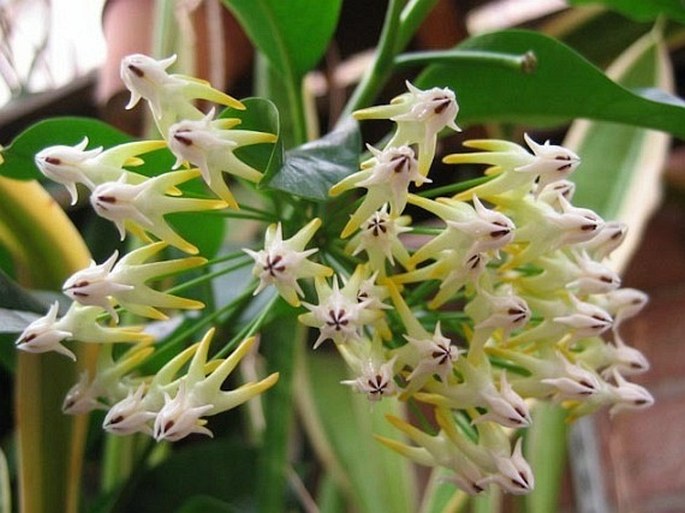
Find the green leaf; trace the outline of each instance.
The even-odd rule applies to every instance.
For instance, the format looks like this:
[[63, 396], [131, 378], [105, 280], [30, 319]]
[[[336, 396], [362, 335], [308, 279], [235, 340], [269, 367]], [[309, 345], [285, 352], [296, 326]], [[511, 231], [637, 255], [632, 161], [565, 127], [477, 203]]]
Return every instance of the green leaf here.
[[[572, 179], [576, 184], [574, 203], [594, 210], [607, 220], [618, 219], [629, 225], [628, 237], [612, 256], [612, 265], [622, 270], [638, 242], [647, 220], [660, 201], [660, 176], [667, 159], [670, 145], [670, 138], [667, 134], [635, 127], [602, 122], [577, 121], [572, 126], [564, 143], [575, 150], [582, 158], [581, 166]], [[673, 78], [663, 43], [657, 32], [650, 32], [631, 46], [606, 72], [618, 82], [631, 88], [658, 88], [663, 91], [673, 87]]]
[[0, 308], [4, 309], [15, 310], [44, 314], [46, 310], [45, 304], [36, 298], [29, 292], [13, 280], [6, 274], [0, 270]]
[[119, 511], [135, 511], [139, 513], [155, 513], [163, 511], [173, 512], [190, 497], [201, 495], [212, 497], [219, 501], [227, 502], [237, 511], [250, 511], [254, 509], [252, 501], [254, 497], [255, 463], [255, 451], [239, 442], [228, 442], [221, 440], [203, 441], [205, 440], [176, 449], [171, 456], [158, 465], [151, 468], [142, 475], [125, 503], [120, 505]]
[[314, 416], [326, 438], [323, 442], [329, 445], [340, 469], [344, 469], [344, 479], [354, 502], [349, 509], [363, 513], [388, 512], [399, 513], [416, 511], [416, 491], [413, 472], [410, 462], [374, 440], [373, 433], [389, 438], [398, 439], [398, 433], [385, 419], [386, 414], [401, 416], [401, 406], [397, 401], [385, 400], [371, 405], [365, 396], [354, 392], [339, 381], [350, 379], [342, 359], [336, 354], [319, 352], [314, 353], [308, 352], [307, 359], [308, 390], [313, 401], [312, 411], [307, 411], [308, 416]]
[[525, 453], [532, 468], [536, 480], [535, 489], [524, 498], [525, 509], [526, 513], [552, 513], [558, 511], [559, 506], [558, 501], [559, 493], [566, 455], [566, 445], [567, 425], [565, 421], [566, 415], [565, 409], [553, 404], [538, 402], [533, 412], [533, 420], [531, 428], [525, 432]]
[[240, 511], [233, 506], [225, 502], [209, 496], [203, 495], [197, 495], [185, 501], [182, 506], [175, 511], [175, 513], [240, 513]]
[[288, 192], [294, 195], [318, 201], [327, 201], [329, 188], [346, 176], [358, 170], [361, 145], [361, 137], [357, 122], [349, 118], [335, 130], [322, 138], [302, 145], [287, 152], [281, 169], [265, 184], [272, 188]]
[[456, 91], [462, 109], [457, 120], [462, 125], [491, 122], [514, 122], [549, 126], [576, 118], [596, 119], [641, 126], [666, 131], [685, 139], [685, 102], [670, 98], [667, 102], [650, 99], [613, 82], [581, 56], [560, 42], [538, 33], [521, 30], [510, 30], [474, 37], [464, 42], [457, 48], [509, 54], [521, 54], [533, 50], [538, 62], [536, 70], [529, 74], [503, 66], [493, 66], [484, 61], [455, 61], [453, 65], [439, 64], [431, 65], [416, 79], [418, 87], [449, 86]]
[[236, 118], [242, 121], [235, 129], [263, 132], [277, 135], [279, 140], [274, 144], [259, 144], [246, 146], [237, 150], [236, 155], [247, 164], [264, 173], [263, 182], [267, 181], [280, 169], [283, 159], [283, 144], [281, 136], [281, 122], [278, 110], [272, 101], [262, 98], [248, 98], [241, 100], [247, 109], [243, 110], [228, 108], [221, 112], [219, 118]]
[[130, 137], [104, 122], [92, 118], [70, 117], [61, 117], [41, 121], [33, 125], [18, 135], [8, 147], [2, 150], [2, 157], [6, 160], [0, 168], [0, 174], [12, 178], [24, 180], [37, 179], [44, 179], [34, 164], [34, 155], [46, 147], [54, 145], [76, 145], [87, 136], [89, 140], [89, 148], [100, 146], [109, 147], [131, 141]]
[[317, 63], [326, 49], [336, 27], [341, 6], [343, 0], [223, 0], [224, 4], [231, 10], [238, 19], [252, 42], [281, 74], [299, 79]]
[[569, 0], [569, 3], [575, 5], [600, 4], [620, 12], [633, 19], [639, 21], [651, 21], [663, 16], [685, 24], [685, 7], [681, 0]]

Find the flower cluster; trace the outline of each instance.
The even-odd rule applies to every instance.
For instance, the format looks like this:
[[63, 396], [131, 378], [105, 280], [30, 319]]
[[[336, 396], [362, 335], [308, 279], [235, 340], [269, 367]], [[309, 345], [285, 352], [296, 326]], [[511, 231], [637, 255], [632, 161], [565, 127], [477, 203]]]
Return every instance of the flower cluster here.
[[[18, 349], [36, 353], [55, 351], [76, 360], [75, 353], [63, 344], [66, 340], [101, 344], [96, 373], [91, 377], [85, 372], [66, 396], [63, 407], [66, 413], [79, 414], [95, 409], [109, 409], [103, 427], [114, 434], [147, 433], [159, 440], [177, 440], [193, 433], [211, 435], [204, 417], [226, 411], [265, 391], [279, 379], [277, 373], [230, 391], [221, 389], [224, 381], [254, 344], [254, 338], [245, 339], [228, 358], [207, 360], [213, 329], [199, 342], [171, 358], [154, 376], [140, 376], [142, 366], [155, 351], [155, 337], [140, 326], [118, 326], [122, 321], [121, 311], [147, 319], [164, 320], [168, 317], [162, 310], [197, 309], [205, 308], [201, 302], [154, 289], [161, 279], [207, 265], [205, 257], [191, 256], [166, 260], [160, 259], [171, 247], [195, 256], [199, 249], [176, 231], [165, 217], [171, 214], [239, 207], [223, 177], [224, 172], [257, 183], [263, 174], [240, 160], [233, 152], [242, 146], [275, 142], [275, 135], [233, 128], [241, 122], [234, 118], [215, 118], [215, 108], [205, 114], [195, 106], [197, 100], [210, 101], [244, 111], [244, 104], [199, 80], [166, 72], [176, 57], [158, 61], [143, 55], [130, 55], [121, 62], [121, 78], [132, 94], [127, 109], [145, 99], [164, 140], [130, 142], [106, 149], [100, 147], [88, 149], [88, 136], [75, 146], [58, 145], [43, 149], [35, 157], [36, 166], [46, 177], [66, 187], [74, 204], [78, 199], [78, 185], [87, 187], [94, 213], [114, 223], [123, 241], [130, 231], [145, 243], [120, 258], [117, 250], [103, 264], [93, 262], [67, 279], [62, 290], [73, 302], [60, 318], [58, 303], [54, 303], [46, 315], [27, 326], [16, 342]], [[141, 156], [164, 148], [177, 159], [174, 168], [151, 177], [132, 170], [146, 163]], [[186, 183], [201, 177], [218, 199], [186, 195]], [[114, 343], [134, 344], [128, 351], [115, 358]], [[190, 362], [184, 375], [179, 371]]]
[[[374, 401], [393, 396], [403, 401], [417, 401], [432, 409], [437, 426], [428, 433], [394, 417], [389, 421], [412, 440], [415, 446], [379, 437], [382, 443], [422, 465], [451, 468], [454, 484], [471, 494], [481, 493], [492, 483], [513, 494], [527, 493], [534, 488], [534, 478], [522, 452], [521, 437], [513, 444], [506, 429], [529, 427], [531, 401], [549, 399], [564, 406], [570, 420], [608, 406], [611, 412], [648, 406], [654, 401], [648, 391], [625, 378], [648, 368], [644, 355], [624, 342], [618, 331], [620, 322], [640, 311], [647, 298], [638, 291], [620, 288], [621, 280], [605, 263], [626, 233], [624, 224], [604, 221], [594, 212], [571, 204], [574, 188], [567, 178], [579, 166], [580, 158], [569, 149], [546, 142], [541, 145], [525, 134], [527, 149], [509, 141], [489, 140], [466, 141], [465, 146], [483, 151], [446, 156], [444, 163], [485, 163], [489, 180], [453, 196], [432, 199], [422, 193], [435, 154], [437, 134], [445, 128], [456, 130], [455, 117], [459, 110], [453, 93], [445, 89], [420, 90], [408, 83], [408, 91], [388, 104], [355, 112], [357, 119], [389, 119], [397, 128], [383, 149], [368, 146], [372, 158], [329, 190], [334, 197], [355, 189], [364, 191], [339, 238], [351, 238], [345, 249], [349, 259], [366, 256], [350, 275], [341, 270], [328, 281], [323, 272], [315, 279], [316, 303], [303, 303], [308, 311], [300, 316], [301, 323], [320, 330], [314, 348], [330, 339], [352, 370], [354, 378], [343, 382]], [[416, 230], [427, 235], [406, 237], [415, 230], [407, 213], [410, 206], [437, 220], [443, 227]]]
[[[447, 467], [456, 486], [473, 495], [495, 485], [513, 494], [529, 493], [535, 479], [524, 457], [519, 429], [531, 426], [531, 402], [551, 399], [566, 409], [570, 420], [608, 406], [610, 413], [648, 406], [654, 401], [648, 391], [626, 379], [649, 368], [644, 356], [621, 338], [619, 324], [639, 312], [648, 299], [640, 291], [621, 287], [620, 277], [607, 266], [607, 260], [624, 238], [626, 227], [573, 204], [574, 185], [568, 179], [581, 162], [571, 150], [524, 135], [526, 147], [504, 140], [469, 140], [464, 145], [477, 151], [446, 156], [444, 164], [486, 164], [488, 180], [452, 196], [425, 194], [441, 131], [457, 128], [458, 103], [452, 90], [437, 88], [422, 91], [407, 82], [408, 91], [388, 104], [355, 112], [356, 119], [385, 119], [396, 128], [383, 148], [367, 146], [371, 157], [330, 189], [330, 196], [359, 193], [339, 234], [325, 208], [300, 208], [304, 203], [274, 201], [274, 211], [257, 219], [281, 219], [265, 228], [263, 246], [236, 252], [252, 270], [252, 283], [242, 296], [248, 299], [271, 286], [299, 315], [299, 321], [317, 332], [313, 346], [335, 347], [353, 373], [342, 383], [374, 402], [388, 398], [419, 403], [429, 414], [421, 429], [393, 416], [388, 419], [411, 443], [377, 437], [383, 444], [421, 465]], [[275, 385], [277, 373], [227, 392], [221, 386], [255, 341], [247, 337], [229, 357], [208, 359], [213, 329], [200, 342], [171, 357], [154, 375], [141, 375], [141, 365], [153, 352], [152, 337], [137, 327], [119, 327], [121, 309], [148, 319], [165, 319], [164, 309], [201, 309], [202, 303], [152, 289], [151, 282], [207, 263], [199, 256], [148, 262], [169, 245], [193, 256], [199, 251], [165, 220], [167, 214], [239, 207], [227, 184], [227, 175], [258, 184], [264, 175], [238, 158], [242, 146], [275, 142], [275, 135], [237, 129], [240, 120], [197, 109], [198, 98], [242, 110], [245, 105], [198, 80], [165, 72], [173, 62], [134, 54], [122, 61], [121, 77], [132, 93], [129, 108], [145, 98], [164, 140], [129, 143], [108, 149], [87, 149], [88, 139], [73, 147], [56, 145], [37, 154], [36, 163], [44, 175], [65, 186], [76, 202], [78, 185], [87, 186], [94, 211], [115, 224], [123, 240], [129, 231], [148, 243], [120, 258], [117, 252], [102, 264], [93, 263], [67, 280], [63, 290], [74, 302], [61, 318], [56, 304], [19, 336], [18, 348], [34, 352], [55, 351], [74, 357], [64, 340], [103, 343], [95, 376], [83, 375], [65, 399], [64, 411], [77, 414], [96, 408], [108, 408], [103, 427], [114, 434], [144, 433], [173, 442], [191, 433], [212, 435], [205, 418], [234, 407]], [[140, 156], [165, 146], [177, 160], [172, 170], [150, 178], [127, 169], [144, 163]], [[186, 183], [200, 177], [217, 199], [186, 195]], [[117, 358], [112, 344], [118, 341], [136, 344]], [[424, 226], [411, 225], [414, 211], [431, 220]]]

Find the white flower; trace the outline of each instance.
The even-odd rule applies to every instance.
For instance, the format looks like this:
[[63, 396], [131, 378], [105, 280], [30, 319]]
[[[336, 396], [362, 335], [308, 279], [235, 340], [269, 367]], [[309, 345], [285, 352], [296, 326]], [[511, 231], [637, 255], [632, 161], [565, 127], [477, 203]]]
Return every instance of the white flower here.
[[464, 201], [460, 201], [444, 199], [436, 201], [412, 195], [410, 202], [440, 217], [447, 225], [446, 229], [415, 252], [410, 259], [410, 265], [415, 265], [429, 258], [435, 258], [438, 253], [444, 250], [454, 250], [463, 255], [467, 253], [471, 255], [491, 251], [495, 252], [508, 244], [514, 239], [515, 227], [512, 221], [500, 212], [485, 208], [477, 197], [473, 196], [473, 207]]
[[152, 430], [149, 423], [156, 417], [156, 411], [147, 410], [150, 401], [146, 401], [146, 385], [142, 382], [135, 391], [131, 389], [128, 395], [110, 408], [103, 422], [103, 428], [110, 433], [121, 436], [129, 435], [138, 432], [142, 432], [152, 436]]
[[89, 267], [77, 272], [64, 282], [63, 291], [66, 295], [84, 305], [98, 306], [109, 312], [116, 323], [119, 317], [112, 304], [116, 303], [136, 314], [157, 319], [167, 319], [166, 315], [159, 311], [157, 307], [195, 309], [201, 308], [205, 305], [198, 301], [183, 298], [154, 290], [146, 283], [158, 278], [198, 266], [206, 262], [205, 258], [195, 257], [147, 263], [143, 263], [168, 246], [165, 242], [158, 242], [138, 248], [126, 255], [116, 263], [118, 251], [114, 252], [108, 260], [98, 266], [93, 260]]
[[196, 433], [213, 436], [212, 432], [205, 426], [207, 420], [201, 417], [214, 415], [236, 407], [268, 389], [276, 383], [279, 377], [279, 373], [274, 373], [258, 382], [249, 382], [233, 390], [223, 390], [222, 386], [227, 378], [254, 344], [254, 337], [244, 340], [228, 358], [214, 362], [208, 361], [208, 352], [215, 329], [210, 329], [197, 346], [186, 375], [181, 380], [174, 396], [164, 391], [164, 404], [158, 412], [154, 423], [154, 436], [157, 441], [165, 440], [176, 441], [192, 433]]
[[358, 340], [363, 327], [378, 320], [382, 315], [378, 308], [373, 308], [374, 298], [359, 300], [358, 295], [359, 290], [358, 283], [350, 281], [341, 291], [338, 282], [338, 278], [334, 275], [332, 288], [323, 277], [315, 277], [315, 283], [319, 304], [302, 303], [310, 311], [299, 316], [299, 321], [308, 326], [317, 328], [321, 331], [314, 345], [315, 350], [325, 340], [331, 339], [337, 344]]
[[199, 170], [186, 170], [163, 174], [149, 179], [142, 183], [135, 185], [126, 183], [125, 175], [118, 181], [105, 183], [96, 187], [91, 196], [91, 204], [98, 215], [115, 223], [122, 240], [126, 237], [126, 226], [140, 233], [148, 232], [184, 252], [194, 254], [198, 252], [197, 248], [178, 235], [165, 220], [164, 216], [170, 213], [221, 209], [227, 206], [224, 201], [169, 196], [168, 192], [177, 185], [200, 175]]
[[35, 157], [36, 165], [43, 175], [52, 180], [65, 186], [70, 195], [72, 204], [76, 203], [78, 197], [76, 185], [83, 184], [92, 191], [97, 185], [111, 181], [115, 181], [125, 174], [131, 183], [140, 183], [145, 177], [127, 170], [123, 166], [136, 166], [144, 162], [136, 156], [165, 146], [164, 141], [137, 141], [120, 145], [104, 150], [102, 146], [87, 151], [88, 139], [86, 136], [80, 143], [72, 147], [63, 145], [51, 146], [40, 151]]
[[436, 325], [434, 333], [430, 338], [415, 338], [405, 335], [405, 337], [409, 342], [415, 348], [419, 354], [419, 361], [407, 378], [411, 383], [412, 388], [418, 388], [434, 374], [438, 375], [442, 383], [447, 383], [448, 377], [453, 373], [453, 364], [459, 356], [459, 351], [449, 338], [442, 336], [439, 321]]
[[378, 401], [383, 398], [397, 394], [397, 387], [393, 381], [394, 373], [393, 369], [396, 359], [394, 358], [381, 364], [371, 359], [367, 360], [362, 367], [360, 376], [353, 380], [345, 380], [340, 383], [353, 387], [357, 392], [366, 394], [369, 401]]
[[530, 466], [523, 456], [522, 447], [523, 440], [520, 436], [511, 455], [492, 454], [492, 459], [498, 471], [478, 482], [479, 486], [484, 486], [488, 483], [494, 482], [507, 492], [516, 495], [520, 495], [529, 493], [535, 488], [535, 482], [534, 475]]
[[120, 70], [121, 79], [132, 94], [125, 109], [131, 109], [138, 103], [141, 98], [147, 100], [160, 133], [166, 136], [169, 128], [172, 124], [182, 119], [198, 120], [205, 116], [193, 103], [199, 98], [242, 110], [246, 109], [242, 103], [226, 94], [211, 87], [209, 83], [195, 78], [177, 74], [169, 74], [165, 71], [177, 60], [175, 55], [159, 61], [142, 54], [133, 54], [122, 59]]
[[158, 441], [164, 440], [177, 441], [193, 433], [201, 434], [213, 437], [212, 431], [205, 427], [207, 421], [201, 418], [215, 406], [211, 404], [204, 404], [197, 406], [187, 392], [185, 381], [181, 383], [173, 400], [168, 394], [164, 395], [164, 405], [155, 417], [153, 437]]
[[627, 224], [617, 221], [610, 221], [605, 223], [596, 236], [585, 242], [578, 244], [577, 248], [590, 254], [596, 260], [600, 261], [610, 256], [612, 252], [620, 246], [625, 239], [628, 229]]
[[634, 383], [631, 383], [626, 380], [614, 369], [613, 376], [617, 386], [609, 386], [609, 393], [613, 400], [613, 405], [609, 411], [612, 416], [621, 411], [627, 409], [642, 409], [650, 407], [654, 402], [653, 396], [643, 387]]
[[126, 376], [151, 354], [155, 349], [144, 343], [133, 347], [115, 361], [113, 357], [113, 344], [104, 344], [99, 351], [97, 366], [94, 378], [90, 381], [87, 370], [83, 372], [79, 380], [68, 392], [63, 402], [62, 409], [64, 413], [73, 415], [87, 413], [94, 409], [107, 409], [107, 404], [117, 402], [126, 396], [131, 388]]
[[317, 252], [318, 248], [304, 249], [321, 225], [321, 220], [316, 217], [289, 239], [283, 240], [281, 223], [271, 225], [266, 229], [264, 249], [257, 251], [242, 249], [256, 261], [251, 273], [261, 281], [254, 293], [256, 295], [269, 285], [274, 285], [282, 297], [293, 306], [300, 306], [299, 295], [301, 298], [304, 294], [297, 280], [305, 278], [330, 276], [333, 271], [324, 265], [309, 261], [308, 257]]
[[67, 356], [75, 361], [76, 357], [74, 353], [60, 343], [73, 336], [72, 332], [66, 330], [67, 326], [63, 326], [57, 319], [59, 305], [56, 300], [49, 309], [46, 315], [32, 322], [22, 333], [16, 341], [17, 349], [35, 353], [54, 351]]
[[100, 307], [86, 306], [73, 303], [65, 315], [58, 319], [58, 303], [54, 302], [45, 316], [31, 323], [16, 340], [17, 349], [35, 353], [54, 351], [76, 360], [75, 354], [60, 343], [68, 339], [89, 343], [142, 342], [151, 342], [151, 337], [141, 332], [140, 328], [133, 327], [119, 328], [104, 327], [97, 322], [97, 318], [103, 311]]
[[459, 109], [454, 92], [447, 88], [432, 88], [428, 90], [420, 90], [407, 81], [405, 81], [408, 92], [395, 97], [389, 105], [375, 106], [357, 111], [353, 114], [356, 119], [389, 119], [397, 123], [397, 129], [386, 147], [417, 144], [418, 148], [418, 169], [421, 174], [426, 177], [435, 154], [437, 138], [440, 131], [447, 127], [458, 132], [462, 130], [454, 123]]
[[572, 335], [572, 340], [576, 340], [587, 337], [591, 337], [599, 335], [611, 327], [613, 323], [613, 319], [606, 311], [599, 307], [590, 303], [580, 301], [573, 295], [569, 295], [575, 311], [567, 315], [555, 317], [553, 322], [565, 325], [571, 329]]
[[341, 233], [341, 238], [346, 238], [351, 234], [376, 211], [386, 203], [390, 204], [390, 215], [394, 218], [402, 214], [407, 202], [409, 185], [412, 181], [418, 186], [431, 181], [419, 173], [414, 152], [409, 146], [389, 147], [381, 151], [367, 145], [374, 157], [358, 172], [348, 176], [333, 186], [328, 193], [332, 196], [336, 196], [352, 188], [361, 187], [368, 189], [361, 204], [353, 214]]
[[199, 120], [183, 120], [169, 127], [169, 148], [177, 158], [175, 169], [185, 162], [198, 166], [202, 173], [202, 177], [209, 187], [213, 191], [232, 208], [239, 208], [224, 179], [223, 173], [228, 173], [256, 183], [262, 179], [262, 173], [246, 164], [235, 155], [235, 150], [245, 146], [263, 143], [272, 143], [276, 141], [276, 135], [253, 131], [233, 129], [241, 120], [235, 119], [214, 119], [214, 108], [206, 116]]
[[352, 255], [355, 256], [364, 250], [367, 254], [371, 267], [385, 276], [385, 259], [389, 261], [391, 265], [395, 265], [395, 257], [405, 268], [408, 266], [409, 254], [397, 235], [412, 230], [406, 226], [410, 220], [404, 216], [393, 219], [388, 213], [388, 206], [386, 202], [382, 207], [368, 218], [361, 226], [361, 231], [351, 239], [347, 250], [352, 249]]
[[448, 155], [442, 161], [446, 163], [480, 163], [492, 166], [486, 170], [486, 174], [495, 178], [455, 196], [459, 200], [468, 198], [471, 194], [496, 202], [499, 196], [509, 192], [508, 196], [523, 197], [535, 187], [535, 196], [541, 194], [548, 185], [565, 179], [576, 169], [580, 162], [579, 157], [569, 149], [546, 142], [541, 146], [525, 133], [523, 137], [533, 153], [532, 155], [519, 145], [504, 140], [474, 140], [465, 142], [464, 146], [485, 150], [484, 152], [478, 152]]

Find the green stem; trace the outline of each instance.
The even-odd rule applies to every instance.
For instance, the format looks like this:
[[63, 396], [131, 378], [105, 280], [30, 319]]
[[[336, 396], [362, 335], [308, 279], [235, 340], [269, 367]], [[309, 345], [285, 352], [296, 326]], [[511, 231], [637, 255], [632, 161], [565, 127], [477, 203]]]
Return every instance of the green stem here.
[[493, 178], [489, 176], [484, 176], [455, 183], [419, 192], [416, 195], [428, 198], [432, 198], [447, 195], [453, 195], [471, 188], [486, 182]]
[[370, 105], [387, 81], [392, 71], [394, 58], [399, 49], [397, 44], [400, 25], [400, 17], [404, 1], [398, 0], [390, 0], [373, 64], [364, 75], [346, 105], [340, 119], [344, 119], [360, 108]]
[[257, 485], [258, 495], [258, 510], [262, 513], [280, 513], [285, 511], [284, 502], [287, 480], [289, 440], [294, 419], [294, 405], [293, 390], [294, 372], [298, 347], [305, 343], [307, 332], [304, 326], [299, 323], [296, 315], [285, 315], [277, 318], [262, 331], [263, 351], [268, 363], [268, 372], [278, 371], [280, 373], [279, 382], [264, 396], [265, 404], [266, 427], [263, 446], [261, 450]]
[[167, 293], [173, 294], [200, 284], [203, 284], [208, 282], [219, 276], [227, 274], [250, 264], [252, 261], [248, 259], [225, 268], [216, 271], [211, 273], [204, 274], [196, 278], [189, 280], [170, 288], [165, 291]]
[[102, 482], [101, 487], [103, 492], [108, 493], [114, 491], [124, 483], [133, 470], [134, 455], [133, 451], [135, 439], [134, 435], [124, 437], [106, 434], [103, 459]]
[[463, 62], [477, 62], [489, 65], [510, 68], [528, 73], [534, 71], [536, 64], [536, 60], [533, 52], [527, 52], [523, 54], [510, 54], [495, 52], [472, 50], [463, 50], [454, 49], [450, 50], [446, 50], [415, 52], [406, 54], [398, 55], [393, 62], [398, 69], [421, 66], [425, 66], [429, 64], [453, 64]]
[[410, 0], [401, 13], [400, 24], [400, 31], [397, 42], [397, 48], [399, 52], [406, 47], [426, 17], [434, 7], [438, 0]]
[[276, 294], [263, 309], [259, 316], [247, 325], [226, 344], [214, 357], [214, 359], [223, 358], [241, 341], [254, 335], [262, 326], [265, 322], [279, 298], [280, 297]]

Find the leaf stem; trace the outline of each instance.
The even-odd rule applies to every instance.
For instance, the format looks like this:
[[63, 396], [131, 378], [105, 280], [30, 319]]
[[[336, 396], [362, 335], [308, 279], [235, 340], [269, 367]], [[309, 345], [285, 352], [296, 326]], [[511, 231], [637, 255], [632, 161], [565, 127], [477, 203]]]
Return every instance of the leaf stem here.
[[509, 54], [505, 53], [475, 50], [467, 50], [452, 49], [444, 50], [415, 52], [398, 55], [394, 60], [395, 66], [399, 69], [436, 64], [453, 64], [461, 62], [479, 62], [491, 66], [497, 66], [514, 69], [527, 73], [531, 73], [536, 69], [537, 61], [534, 53], [530, 51], [523, 54]]
[[400, 27], [400, 17], [404, 1], [398, 0], [390, 0], [380, 37], [374, 62], [355, 89], [351, 97], [348, 101], [341, 115], [340, 121], [351, 115], [353, 111], [370, 104], [385, 84], [391, 73], [395, 56], [398, 50], [397, 45], [398, 32]]

